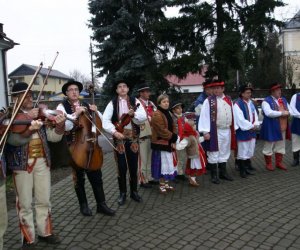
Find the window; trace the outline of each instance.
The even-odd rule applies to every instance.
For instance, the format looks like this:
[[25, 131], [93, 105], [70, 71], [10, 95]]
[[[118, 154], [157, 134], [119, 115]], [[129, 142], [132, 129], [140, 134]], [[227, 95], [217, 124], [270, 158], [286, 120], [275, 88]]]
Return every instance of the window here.
[[188, 93], [190, 91], [188, 89], [184, 89], [183, 92], [184, 93]]
[[40, 81], [40, 79], [41, 78], [37, 77], [34, 82], [34, 85], [39, 85]]

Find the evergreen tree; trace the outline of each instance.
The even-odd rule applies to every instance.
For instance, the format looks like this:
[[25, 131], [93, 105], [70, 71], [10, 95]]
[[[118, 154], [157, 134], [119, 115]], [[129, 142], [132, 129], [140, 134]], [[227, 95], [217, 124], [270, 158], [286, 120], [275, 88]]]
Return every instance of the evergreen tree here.
[[[174, 56], [169, 64], [171, 65], [173, 60], [178, 65], [184, 64], [187, 72], [179, 72], [182, 74], [187, 73], [189, 69], [196, 69], [199, 65], [201, 59], [210, 65], [211, 69], [217, 71], [221, 79], [230, 79], [230, 73], [234, 70], [238, 70], [243, 74], [255, 59], [256, 49], [260, 49], [264, 47], [266, 42], [265, 33], [274, 31], [275, 27], [281, 26], [281, 22], [275, 20], [272, 14], [275, 8], [285, 5], [281, 0], [217, 0], [213, 1], [189, 0], [174, 0], [169, 2], [169, 6], [176, 6], [180, 7], [180, 16], [168, 21], [178, 24], [177, 29], [177, 36], [187, 37], [190, 45], [183, 44], [179, 41], [175, 42], [176, 50], [179, 46], [181, 53]], [[187, 29], [186, 25], [179, 25], [182, 23], [188, 24], [191, 28]], [[198, 49], [189, 49], [194, 46]]]
[[163, 75], [159, 73], [158, 67], [159, 61], [167, 57], [168, 48], [162, 46], [156, 33], [157, 23], [166, 18], [163, 12], [164, 1], [160, 0], [141, 0], [137, 1], [131, 0], [113, 0], [109, 1], [103, 0], [89, 0], [89, 9], [92, 16], [90, 20], [90, 26], [93, 31], [93, 39], [97, 42], [95, 54], [95, 65], [99, 70], [99, 76], [107, 76], [104, 85], [105, 93], [111, 93], [112, 84], [116, 81], [121, 80], [125, 80], [131, 89], [143, 82], [148, 82], [158, 88], [163, 88], [167, 85]]
[[[208, 64], [210, 72], [218, 72], [219, 77], [236, 86], [236, 71], [239, 70], [240, 79], [246, 79], [256, 66], [257, 60], [257, 50], [262, 51], [266, 48], [266, 33], [273, 32], [275, 28], [282, 24], [273, 17], [274, 8], [284, 5], [282, 0], [216, 0], [212, 1], [194, 0], [89, 0], [89, 9], [92, 16], [90, 20], [90, 26], [93, 30], [93, 39], [97, 42], [95, 54], [95, 64], [99, 71], [99, 76], [107, 76], [104, 87], [110, 94], [112, 83], [123, 78], [131, 88], [145, 81], [153, 84], [153, 89], [166, 89], [168, 86], [164, 77], [169, 74], [173, 74], [183, 79], [188, 72], [198, 72], [202, 64]], [[180, 8], [180, 15], [172, 18], [166, 18], [163, 11], [166, 6], [171, 7], [176, 6]]]
[[284, 79], [284, 76], [282, 68], [282, 49], [279, 43], [279, 36], [277, 32], [265, 34], [267, 40], [265, 45], [257, 51], [256, 58], [256, 62], [254, 66], [248, 73], [248, 78], [255, 88], [267, 89], [271, 84], [276, 82], [283, 83]]

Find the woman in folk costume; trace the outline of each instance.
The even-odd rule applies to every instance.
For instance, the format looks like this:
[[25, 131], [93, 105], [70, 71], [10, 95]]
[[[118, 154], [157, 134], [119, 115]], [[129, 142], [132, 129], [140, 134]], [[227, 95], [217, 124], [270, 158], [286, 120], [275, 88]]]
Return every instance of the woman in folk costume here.
[[[183, 112], [183, 105], [182, 103], [177, 101], [172, 104], [170, 109], [173, 120], [175, 124], [175, 132], [178, 136], [180, 140], [183, 138], [184, 125], [187, 120], [184, 116], [182, 110]], [[177, 164], [177, 173], [176, 180], [182, 180], [182, 181], [186, 180], [186, 178], [184, 174], [186, 159], [186, 153], [184, 149], [180, 150], [176, 150]]]
[[195, 187], [199, 186], [196, 180], [196, 176], [200, 176], [205, 174], [206, 170], [205, 165], [206, 167], [206, 159], [205, 152], [202, 147], [200, 143], [201, 143], [199, 133], [195, 129], [195, 124], [193, 120], [188, 120], [184, 125], [183, 138], [180, 142], [176, 144], [176, 149], [181, 150], [186, 149], [187, 159], [185, 174], [189, 176], [189, 184]]
[[174, 187], [169, 185], [169, 180], [173, 180], [177, 173], [174, 149], [177, 139], [177, 135], [175, 132], [175, 125], [171, 116], [169, 109], [169, 97], [164, 94], [158, 97], [157, 102], [158, 105], [157, 110], [153, 114], [151, 125], [152, 125], [152, 138], [151, 142], [152, 156], [151, 171], [152, 169], [152, 178], [160, 180], [159, 191], [163, 194], [167, 193], [167, 191], [174, 191]]

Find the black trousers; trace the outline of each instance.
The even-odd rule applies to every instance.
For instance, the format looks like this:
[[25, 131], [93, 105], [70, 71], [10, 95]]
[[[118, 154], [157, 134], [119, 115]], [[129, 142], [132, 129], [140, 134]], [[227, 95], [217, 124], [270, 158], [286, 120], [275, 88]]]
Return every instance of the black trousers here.
[[102, 174], [101, 169], [94, 171], [90, 171], [82, 168], [74, 167], [73, 168], [73, 176], [75, 191], [77, 195], [79, 203], [79, 204], [83, 204], [86, 203], [87, 205], [87, 201], [85, 189], [85, 175], [87, 175], [89, 181], [92, 187], [92, 188], [97, 204], [101, 203], [105, 201], [105, 196], [103, 188]]
[[136, 192], [137, 190], [137, 181], [138, 159], [138, 152], [136, 153], [133, 152], [130, 147], [132, 143], [131, 141], [127, 140], [125, 140], [125, 153], [121, 154], [117, 152], [115, 153], [118, 170], [118, 180], [120, 193], [126, 193], [127, 191], [126, 179], [127, 175], [127, 169], [129, 172], [130, 188], [131, 192]]

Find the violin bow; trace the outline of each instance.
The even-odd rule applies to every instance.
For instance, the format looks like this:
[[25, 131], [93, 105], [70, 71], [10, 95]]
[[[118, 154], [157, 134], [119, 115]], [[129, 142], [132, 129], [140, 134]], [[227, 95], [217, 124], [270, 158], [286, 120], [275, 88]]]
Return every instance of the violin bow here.
[[42, 61], [36, 70], [36, 71], [31, 81], [23, 95], [20, 101], [14, 111], [8, 125], [7, 126], [5, 132], [4, 132], [0, 142], [0, 147], [2, 147], [4, 141], [10, 128], [11, 128], [13, 122], [23, 103], [34, 82], [41, 69], [43, 65]]
[[53, 61], [51, 66], [48, 69], [47, 75], [46, 76], [43, 82], [43, 84], [38, 96], [35, 103], [34, 108], [36, 108], [40, 101], [41, 96], [43, 92], [45, 86], [47, 82], [49, 76], [51, 72], [57, 57], [58, 57], [59, 53], [60, 52], [56, 52], [56, 55]]
[[[90, 92], [92, 96], [92, 103], [94, 106], [95, 102], [95, 95], [94, 97], [95, 91], [94, 75], [93, 64], [93, 51], [91, 39], [90, 37], [90, 52], [91, 68], [91, 78], [92, 88], [89, 89]], [[92, 120], [94, 124], [96, 123], [95, 118], [95, 112], [93, 112], [92, 115]]]

